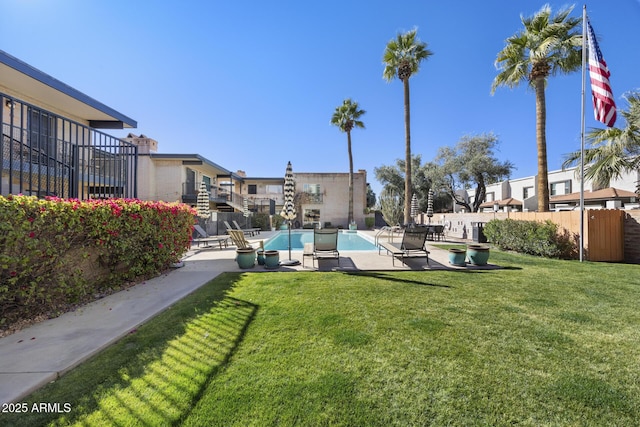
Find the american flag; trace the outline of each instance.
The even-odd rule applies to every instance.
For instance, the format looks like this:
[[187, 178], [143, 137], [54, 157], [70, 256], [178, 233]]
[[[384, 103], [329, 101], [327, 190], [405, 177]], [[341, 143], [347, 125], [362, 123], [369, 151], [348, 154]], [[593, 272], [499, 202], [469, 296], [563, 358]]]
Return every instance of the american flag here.
[[595, 34], [588, 19], [587, 18], [588, 38], [587, 36], [589, 57], [588, 62], [595, 118], [609, 127], [614, 126], [616, 119], [616, 107], [609, 81], [610, 73], [596, 40]]

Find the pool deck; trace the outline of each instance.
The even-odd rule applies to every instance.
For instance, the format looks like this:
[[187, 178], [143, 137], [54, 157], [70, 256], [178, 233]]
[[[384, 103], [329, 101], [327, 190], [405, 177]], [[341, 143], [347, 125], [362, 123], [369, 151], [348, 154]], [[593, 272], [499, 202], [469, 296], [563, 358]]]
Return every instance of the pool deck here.
[[[448, 260], [448, 251], [437, 247], [438, 244], [461, 244], [472, 243], [468, 241], [452, 240], [444, 238], [446, 240], [436, 241], [427, 240], [427, 249], [429, 253], [429, 266], [426, 265], [424, 256], [408, 260], [404, 265], [397, 257], [394, 264], [391, 256], [383, 248], [378, 254], [378, 251], [340, 251], [339, 264], [337, 259], [328, 259], [315, 261], [315, 268], [310, 258], [304, 260], [304, 266], [302, 265], [303, 257], [303, 250], [291, 250], [291, 259], [300, 261], [300, 265], [282, 265], [277, 269], [270, 271], [356, 271], [389, 270], [399, 271], [406, 270], [443, 270], [495, 269], [500, 267], [492, 264], [481, 266], [468, 265], [460, 267], [451, 265]], [[246, 269], [240, 269], [235, 261], [236, 249], [231, 243], [227, 248], [220, 248], [217, 244], [209, 247], [195, 246], [185, 255], [184, 260], [186, 264], [196, 261], [214, 261], [220, 264], [219, 268], [225, 271], [265, 271], [265, 267], [257, 264], [252, 268]], [[261, 234], [246, 238], [255, 248], [259, 247], [260, 241], [265, 241], [274, 236], [279, 231], [271, 232], [261, 232]], [[368, 235], [372, 241], [378, 231], [361, 230], [358, 232]], [[280, 250], [280, 261], [289, 259], [289, 250]], [[396, 242], [400, 241], [401, 235], [397, 233], [394, 238]]]

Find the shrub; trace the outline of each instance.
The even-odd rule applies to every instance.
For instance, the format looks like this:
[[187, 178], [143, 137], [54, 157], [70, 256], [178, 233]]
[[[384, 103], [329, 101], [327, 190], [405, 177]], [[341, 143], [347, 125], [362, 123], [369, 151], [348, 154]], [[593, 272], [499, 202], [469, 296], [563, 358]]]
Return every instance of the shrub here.
[[373, 217], [365, 217], [365, 225], [367, 229], [372, 229], [374, 226], [375, 222], [375, 218]]
[[283, 225], [284, 221], [285, 221], [283, 217], [277, 214], [276, 214], [272, 216], [272, 227], [274, 227], [277, 231]]
[[514, 251], [522, 253], [553, 258], [571, 258], [575, 256], [576, 246], [573, 239], [568, 232], [559, 232], [558, 225], [548, 220], [544, 222], [530, 221], [518, 221], [510, 219], [503, 220], [493, 220], [484, 225], [484, 233], [487, 238], [501, 249]]
[[269, 215], [265, 213], [254, 213], [252, 223], [253, 227], [259, 228], [263, 231], [270, 231]]
[[86, 301], [108, 289], [117, 289], [134, 279], [156, 275], [181, 257], [190, 246], [192, 228], [195, 221], [194, 211], [186, 205], [118, 199], [87, 201], [53, 198], [39, 199], [32, 196], [10, 196], [0, 198], [0, 314], [0, 326], [18, 318], [28, 318], [63, 310], [70, 304]]

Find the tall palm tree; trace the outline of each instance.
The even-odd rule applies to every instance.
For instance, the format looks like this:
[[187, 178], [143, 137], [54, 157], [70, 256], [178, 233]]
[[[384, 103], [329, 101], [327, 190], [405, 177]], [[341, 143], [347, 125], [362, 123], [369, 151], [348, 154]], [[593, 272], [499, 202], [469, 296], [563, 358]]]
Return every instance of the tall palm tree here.
[[[584, 150], [585, 168], [585, 178], [593, 180], [598, 187], [608, 187], [611, 180], [620, 177], [623, 173], [640, 169], [640, 93], [636, 92], [627, 95], [628, 109], [619, 111], [625, 122], [625, 128], [614, 127], [605, 129], [599, 128], [590, 130], [586, 137], [591, 148]], [[581, 155], [580, 151], [575, 151], [566, 157], [563, 167], [579, 165]]]
[[427, 44], [417, 39], [417, 30], [415, 29], [402, 34], [398, 34], [396, 38], [389, 41], [386, 47], [383, 57], [383, 62], [385, 66], [383, 73], [383, 78], [389, 82], [397, 77], [403, 82], [404, 92], [405, 140], [405, 181], [404, 204], [404, 223], [407, 224], [411, 222], [411, 196], [412, 192], [411, 171], [411, 149], [410, 126], [410, 102], [409, 79], [412, 74], [416, 74], [419, 70], [421, 62], [433, 54], [432, 52], [427, 49]]
[[354, 220], [353, 211], [353, 162], [351, 136], [351, 131], [354, 127], [361, 128], [365, 127], [363, 122], [359, 118], [367, 112], [360, 109], [358, 103], [348, 98], [343, 101], [343, 104], [336, 108], [331, 119], [331, 124], [336, 126], [343, 132], [347, 134], [349, 165], [349, 195], [348, 218], [349, 225]]
[[506, 46], [497, 54], [496, 67], [499, 71], [492, 84], [492, 95], [499, 86], [515, 87], [524, 82], [534, 89], [536, 96], [536, 132], [538, 167], [537, 187], [538, 197], [538, 211], [549, 211], [549, 195], [546, 138], [546, 112], [545, 89], [549, 77], [559, 73], [568, 74], [581, 68], [582, 49], [581, 18], [570, 17], [573, 6], [560, 11], [552, 16], [550, 5], [545, 5], [532, 17], [520, 17], [524, 28], [506, 40]]

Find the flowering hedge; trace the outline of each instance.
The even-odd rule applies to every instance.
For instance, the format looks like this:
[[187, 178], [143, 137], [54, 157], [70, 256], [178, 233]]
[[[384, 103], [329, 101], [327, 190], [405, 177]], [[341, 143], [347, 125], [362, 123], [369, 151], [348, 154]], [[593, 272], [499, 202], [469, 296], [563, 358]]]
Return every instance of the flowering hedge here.
[[134, 279], [154, 276], [179, 259], [189, 249], [195, 216], [192, 208], [178, 203], [151, 202], [129, 199], [115, 199], [88, 201], [54, 198], [39, 199], [32, 196], [9, 196], [0, 198], [0, 327], [17, 319], [55, 312], [75, 303], [86, 301], [108, 289], [117, 289]]

